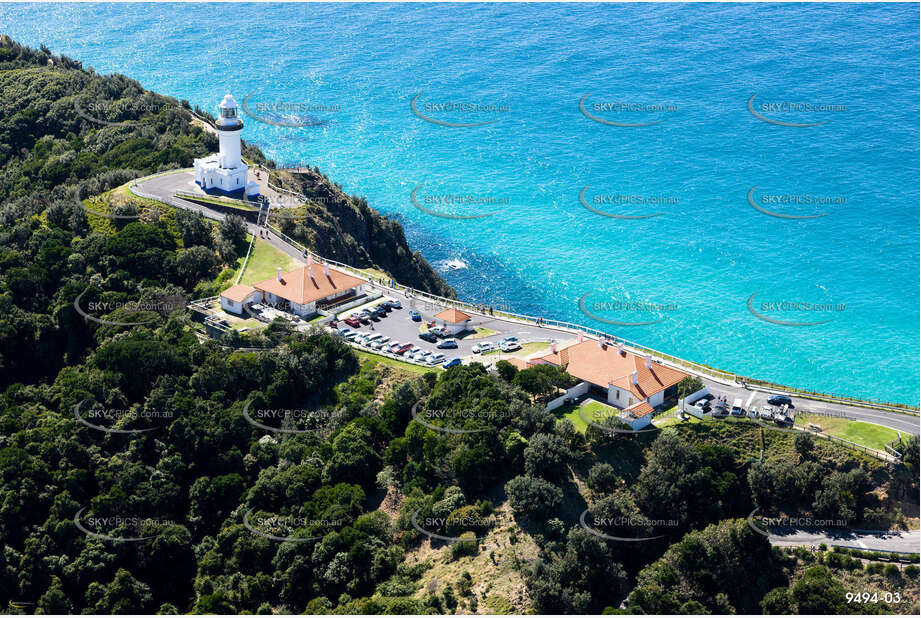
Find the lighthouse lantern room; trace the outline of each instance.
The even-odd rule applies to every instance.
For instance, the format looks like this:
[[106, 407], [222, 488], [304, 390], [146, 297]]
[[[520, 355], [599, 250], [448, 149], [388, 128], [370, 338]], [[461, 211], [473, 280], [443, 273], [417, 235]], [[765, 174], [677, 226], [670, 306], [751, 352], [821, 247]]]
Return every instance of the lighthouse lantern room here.
[[230, 194], [243, 193], [248, 196], [254, 196], [260, 192], [257, 182], [248, 180], [248, 165], [241, 159], [241, 132], [243, 124], [239, 116], [237, 103], [231, 95], [227, 93], [219, 105], [219, 115], [215, 126], [219, 139], [219, 152], [194, 161], [195, 182], [205, 190], [214, 190]]

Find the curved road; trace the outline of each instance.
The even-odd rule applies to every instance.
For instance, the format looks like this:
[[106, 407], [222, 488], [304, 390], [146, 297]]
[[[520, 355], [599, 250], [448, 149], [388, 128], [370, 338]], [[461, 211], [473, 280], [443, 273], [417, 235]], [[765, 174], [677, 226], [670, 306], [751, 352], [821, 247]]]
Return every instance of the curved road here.
[[[921, 420], [917, 414], [902, 413], [835, 402], [823, 402], [792, 396], [795, 409], [840, 416], [877, 424], [905, 433], [921, 435]], [[202, 213], [206, 217], [219, 220], [225, 218], [224, 214], [206, 207], [174, 197], [175, 192], [203, 193], [194, 182], [193, 172], [184, 171], [141, 180], [130, 190], [143, 197], [152, 198], [173, 206]], [[575, 336], [572, 332], [484, 315], [474, 315], [474, 323], [499, 330], [499, 334], [484, 340], [497, 339], [504, 335], [515, 335], [524, 340], [544, 341], [553, 340], [561, 343], [573, 340]], [[699, 375], [713, 395], [726, 395], [731, 403], [736, 397], [759, 406], [767, 400], [772, 392], [755, 387], [749, 389], [739, 385], [715, 380], [709, 376]], [[417, 308], [426, 318], [444, 308], [425, 300], [408, 297], [404, 293], [383, 287], [387, 295], [406, 300], [409, 305]], [[303, 253], [272, 233], [266, 231], [268, 238], [264, 238], [275, 248], [297, 259], [303, 259]], [[254, 235], [265, 229], [247, 222], [248, 231]]]

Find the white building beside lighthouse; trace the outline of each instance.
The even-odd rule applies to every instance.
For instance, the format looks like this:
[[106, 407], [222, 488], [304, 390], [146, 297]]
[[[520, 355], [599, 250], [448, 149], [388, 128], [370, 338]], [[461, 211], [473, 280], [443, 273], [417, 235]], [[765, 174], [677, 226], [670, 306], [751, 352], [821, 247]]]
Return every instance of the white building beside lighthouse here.
[[194, 168], [195, 182], [206, 190], [217, 190], [228, 193], [244, 192], [248, 196], [258, 195], [259, 191], [258, 184], [254, 181], [248, 181], [248, 165], [241, 160], [241, 132], [243, 124], [237, 113], [237, 103], [231, 95], [227, 93], [219, 105], [219, 115], [215, 124], [219, 139], [219, 152], [206, 157], [194, 160]]

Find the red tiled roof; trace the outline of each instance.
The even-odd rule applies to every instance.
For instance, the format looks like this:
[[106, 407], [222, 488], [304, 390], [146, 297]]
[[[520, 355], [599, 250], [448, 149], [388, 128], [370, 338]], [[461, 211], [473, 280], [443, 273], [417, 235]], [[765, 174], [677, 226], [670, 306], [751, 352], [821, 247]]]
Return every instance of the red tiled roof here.
[[220, 293], [220, 296], [236, 302], [242, 302], [251, 294], [256, 291], [252, 286], [237, 284]]
[[463, 312], [456, 309], [447, 309], [435, 315], [435, 319], [439, 319], [447, 323], [458, 324], [471, 319], [471, 316]]
[[362, 279], [331, 268], [328, 275], [324, 273], [323, 265], [314, 263], [312, 267], [313, 271], [311, 278], [307, 265], [282, 274], [280, 281], [275, 277], [253, 284], [256, 289], [273, 294], [290, 302], [302, 305], [315, 301], [323, 299], [359, 286], [367, 282]]
[[529, 368], [530, 366], [528, 362], [522, 359], [514, 357], [509, 357], [511, 358], [506, 359], [509, 363], [516, 367], [517, 369], [522, 370]]
[[[620, 353], [616, 346], [607, 345], [604, 349], [595, 341], [587, 340], [540, 358], [543, 361], [564, 367], [569, 374], [579, 379], [603, 387], [613, 384], [622, 390], [629, 392], [643, 401], [688, 377], [687, 373], [653, 362], [648, 369], [644, 358], [626, 351]], [[637, 372], [637, 384], [632, 383], [632, 373]]]
[[654, 409], [645, 401], [641, 401], [624, 410], [624, 413], [635, 419], [641, 418], [653, 413]]

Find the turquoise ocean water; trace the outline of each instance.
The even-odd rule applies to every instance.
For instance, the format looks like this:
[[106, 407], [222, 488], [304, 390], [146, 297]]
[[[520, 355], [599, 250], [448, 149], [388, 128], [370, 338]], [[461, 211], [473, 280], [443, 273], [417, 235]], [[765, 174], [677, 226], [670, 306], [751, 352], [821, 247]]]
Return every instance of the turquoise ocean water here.
[[[919, 396], [919, 15], [918, 5], [240, 5], [0, 5], [0, 31], [30, 46], [42, 43], [103, 73], [122, 72], [150, 88], [211, 110], [227, 91], [264, 119], [309, 126], [285, 127], [245, 118], [244, 136], [281, 163], [317, 165], [350, 193], [365, 195], [373, 207], [404, 222], [408, 238], [464, 297], [535, 315], [578, 321], [660, 350], [740, 373], [817, 390], [918, 404]], [[413, 190], [419, 207], [445, 214], [493, 214], [472, 220], [437, 217], [413, 205]], [[455, 271], [445, 265], [454, 259], [466, 266]], [[612, 218], [601, 213], [647, 218]]]

